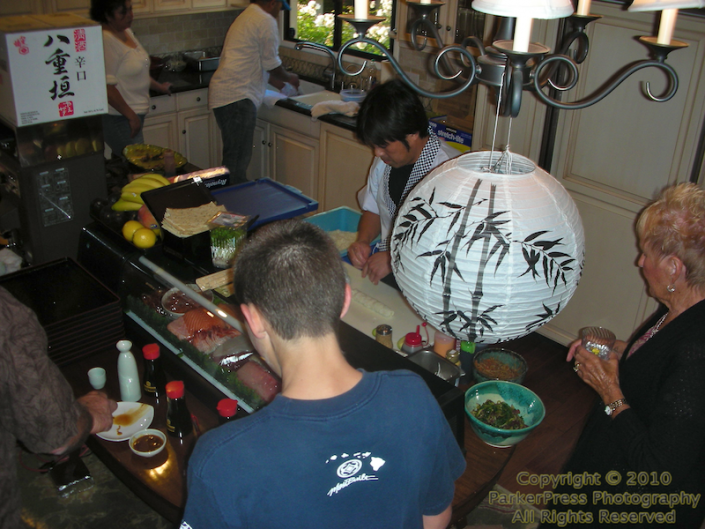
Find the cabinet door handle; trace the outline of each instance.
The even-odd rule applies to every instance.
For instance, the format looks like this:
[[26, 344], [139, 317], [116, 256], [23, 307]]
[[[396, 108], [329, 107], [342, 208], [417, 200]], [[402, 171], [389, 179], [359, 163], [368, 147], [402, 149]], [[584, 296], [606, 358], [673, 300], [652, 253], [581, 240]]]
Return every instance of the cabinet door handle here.
[[452, 28], [450, 25], [446, 27], [446, 29], [449, 33], [450, 32]]
[[186, 134], [186, 130], [182, 130], [182, 134], [185, 135]]
[[201, 101], [201, 98], [199, 97], [197, 97], [196, 101], [199, 102]]
[[261, 141], [262, 145], [266, 145], [268, 143], [264, 140]]
[[152, 105], [151, 108], [153, 110], [154, 110], [158, 107], [156, 105]]
[[270, 141], [267, 145], [268, 147], [272, 147], [272, 143]]

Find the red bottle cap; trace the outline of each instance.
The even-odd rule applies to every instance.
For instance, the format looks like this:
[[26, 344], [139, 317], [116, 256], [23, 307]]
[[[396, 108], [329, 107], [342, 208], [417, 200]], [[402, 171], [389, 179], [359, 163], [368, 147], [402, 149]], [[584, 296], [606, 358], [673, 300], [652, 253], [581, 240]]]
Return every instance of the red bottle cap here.
[[414, 346], [418, 346], [422, 345], [422, 338], [420, 334], [412, 332], [413, 333], [407, 333], [405, 337], [405, 342], [407, 345]]
[[234, 416], [237, 412], [238, 401], [233, 399], [226, 398], [219, 401], [217, 405], [217, 410], [220, 416], [228, 418]]
[[142, 350], [145, 360], [154, 360], [160, 357], [160, 349], [158, 344], [154, 343], [152, 344], [148, 344], [143, 347]]
[[176, 399], [184, 397], [184, 385], [183, 381], [172, 381], [166, 384], [166, 391], [168, 399]]

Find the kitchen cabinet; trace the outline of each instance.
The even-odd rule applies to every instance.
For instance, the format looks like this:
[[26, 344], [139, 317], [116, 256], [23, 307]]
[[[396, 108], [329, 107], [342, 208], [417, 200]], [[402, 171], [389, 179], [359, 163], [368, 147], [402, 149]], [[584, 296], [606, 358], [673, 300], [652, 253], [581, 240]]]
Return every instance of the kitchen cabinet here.
[[210, 129], [212, 114], [207, 108], [208, 94], [208, 89], [204, 88], [176, 94], [177, 116], [179, 135], [179, 150], [190, 162], [199, 167], [204, 168], [211, 167]]
[[5, 1], [0, 2], [0, 16], [26, 15], [35, 14], [40, 14], [43, 12], [41, 0], [26, 0], [17, 2]]
[[247, 172], [247, 179], [252, 180], [263, 177], [270, 177], [269, 162], [271, 144], [269, 137], [269, 124], [265, 121], [257, 119], [254, 132], [252, 157]]
[[48, 0], [48, 9], [50, 13], [68, 13], [68, 12], [87, 16], [90, 8], [90, 0]]
[[357, 193], [365, 184], [373, 156], [371, 149], [358, 141], [352, 131], [336, 125], [312, 120], [310, 116], [277, 106], [270, 108], [264, 105], [258, 111], [258, 118], [255, 133], [253, 156], [248, 169], [248, 178], [253, 179], [261, 175], [294, 187], [319, 202], [319, 211], [326, 211], [343, 205], [358, 210]]
[[[202, 11], [208, 11], [229, 8], [227, 0], [132, 0], [134, 16], [152, 16], [165, 13], [169, 14], [192, 13]], [[69, 12], [87, 16], [90, 8], [90, 0], [46, 0], [46, 12], [53, 13], [62, 13]], [[41, 12], [41, 0], [26, 0], [22, 2], [0, 2], [0, 15], [28, 14]]]
[[201, 168], [208, 168], [220, 165], [222, 151], [213, 146], [213, 142], [220, 142], [219, 134], [213, 113], [207, 108], [208, 88], [179, 93], [174, 96], [158, 96], [150, 99], [150, 112], [145, 120], [144, 129], [145, 143], [166, 147], [179, 152], [185, 156], [189, 162]]
[[160, 146], [178, 151], [179, 147], [178, 122], [176, 112], [176, 98], [165, 95], [156, 97], [150, 98], [150, 110], [145, 120], [143, 128], [143, 132], [145, 143]]
[[357, 192], [366, 185], [369, 168], [374, 157], [372, 149], [358, 141], [353, 132], [324, 122], [321, 127], [320, 147], [321, 151], [319, 170], [320, 179], [319, 200], [321, 210], [328, 210], [343, 206], [358, 210]]
[[318, 200], [318, 176], [319, 154], [319, 141], [302, 135], [294, 131], [271, 124], [269, 136], [271, 145], [270, 150], [270, 166], [272, 179], [286, 185], [292, 186], [307, 196]]

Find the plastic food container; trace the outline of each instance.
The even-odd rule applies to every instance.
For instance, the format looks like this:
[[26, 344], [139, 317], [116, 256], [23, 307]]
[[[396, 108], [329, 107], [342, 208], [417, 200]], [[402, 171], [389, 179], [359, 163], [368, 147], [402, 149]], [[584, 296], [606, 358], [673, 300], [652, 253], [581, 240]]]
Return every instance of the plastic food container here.
[[350, 89], [344, 89], [340, 91], [341, 100], [347, 102], [351, 101], [361, 103], [365, 98], [367, 94], [364, 90], [354, 88]]
[[233, 264], [236, 255], [246, 238], [248, 217], [226, 212], [220, 212], [215, 215], [209, 220], [208, 225], [210, 229], [211, 249], [212, 262], [215, 267], [220, 268], [227, 268]]

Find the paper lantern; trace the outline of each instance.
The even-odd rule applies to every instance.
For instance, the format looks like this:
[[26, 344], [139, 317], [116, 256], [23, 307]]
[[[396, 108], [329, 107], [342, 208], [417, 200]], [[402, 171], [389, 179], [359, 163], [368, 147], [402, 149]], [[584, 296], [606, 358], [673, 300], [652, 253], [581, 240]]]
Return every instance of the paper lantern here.
[[[506, 153], [501, 164], [496, 164], [501, 154], [475, 151], [450, 160], [427, 175], [411, 192], [398, 211], [391, 239], [392, 267], [397, 282], [406, 298], [417, 312], [434, 327], [457, 338], [482, 343], [495, 343], [524, 336], [551, 320], [565, 307], [577, 287], [584, 263], [584, 233], [578, 210], [569, 194], [557, 180], [523, 156]], [[496, 165], [491, 173], [486, 169], [492, 161]]]

